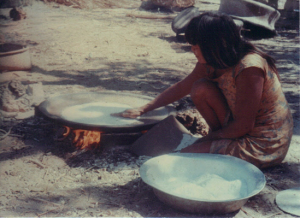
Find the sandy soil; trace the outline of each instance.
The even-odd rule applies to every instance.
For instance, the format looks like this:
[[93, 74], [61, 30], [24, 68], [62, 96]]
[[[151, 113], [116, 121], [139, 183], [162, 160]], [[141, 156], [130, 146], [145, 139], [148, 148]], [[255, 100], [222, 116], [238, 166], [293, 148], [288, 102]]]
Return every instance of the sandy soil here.
[[[22, 71], [1, 73], [1, 84], [14, 78], [27, 82], [42, 82], [46, 97], [69, 93], [111, 90], [148, 95], [153, 97], [172, 84], [185, 77], [193, 68], [196, 62], [189, 45], [177, 41], [171, 27], [172, 18], [177, 14], [171, 13], [142, 11], [138, 9], [141, 3], [139, 0], [123, 0], [124, 6], [119, 4], [112, 8], [95, 8], [77, 9], [60, 5], [35, 2], [30, 6], [24, 8], [28, 17], [22, 21], [1, 20], [0, 27], [3, 41], [23, 43], [29, 46], [33, 67], [30, 72]], [[187, 214], [171, 208], [158, 200], [150, 187], [143, 183], [139, 175], [139, 166], [150, 157], [136, 157], [128, 151], [128, 144], [132, 143], [133, 137], [108, 137], [101, 142], [103, 150], [87, 152], [73, 156], [74, 148], [69, 141], [55, 141], [55, 135], [57, 131], [55, 123], [38, 116], [24, 120], [1, 119], [1, 129], [7, 130], [11, 128], [11, 132], [19, 136], [9, 135], [0, 141], [0, 216], [54, 216], [85, 217], [89, 216], [144, 217], [199, 217], [199, 214]], [[230, 217], [294, 217], [278, 209], [275, 200], [276, 194], [280, 191], [300, 185], [299, 70], [299, 39], [298, 18], [292, 20], [282, 17], [277, 23], [278, 36], [272, 38], [252, 41], [258, 46], [270, 54], [276, 59], [281, 78], [283, 89], [293, 111], [295, 126], [294, 134], [289, 152], [284, 162], [278, 166], [263, 170], [268, 183], [261, 193], [253, 197], [236, 213], [224, 215]], [[220, 2], [214, 1], [196, 1], [201, 11], [217, 10]], [[138, 16], [163, 16], [163, 19], [145, 19]], [[186, 107], [190, 101], [187, 97], [183, 102]], [[8, 10], [1, 9], [2, 14], [7, 15]]]

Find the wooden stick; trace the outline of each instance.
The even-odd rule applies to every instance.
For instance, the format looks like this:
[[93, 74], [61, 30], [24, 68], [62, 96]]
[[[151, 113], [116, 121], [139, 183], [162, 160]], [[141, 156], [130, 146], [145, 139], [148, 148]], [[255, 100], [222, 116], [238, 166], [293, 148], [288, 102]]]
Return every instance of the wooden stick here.
[[29, 162], [31, 162], [39, 166], [44, 169], [46, 167], [41, 163], [40, 163], [37, 161], [30, 159], [26, 160]]
[[96, 202], [99, 204], [103, 204], [113, 206], [119, 207], [123, 207], [124, 206], [116, 203], [110, 202]]
[[55, 210], [57, 210], [57, 208], [53, 208], [55, 209], [52, 209], [40, 214], [36, 214], [39, 216], [37, 217], [40, 217], [46, 214]]
[[4, 139], [6, 137], [10, 134], [12, 127], [6, 132], [5, 130], [1, 129], [0, 130], [2, 132], [6, 134], [3, 134], [1, 137], [0, 135], [0, 140]]
[[14, 137], [18, 137], [23, 138], [24, 136], [24, 135], [10, 134], [9, 135], [9, 136]]
[[93, 166], [89, 168], [84, 171], [85, 172], [86, 172], [96, 167], [97, 166]]
[[62, 179], [61, 178], [66, 176], [68, 174], [66, 173], [65, 173], [59, 177], [55, 180], [55, 183], [59, 181], [58, 180]]
[[8, 132], [2, 129], [0, 129], [0, 140], [1, 140], [8, 136], [8, 135], [14, 137], [24, 137], [24, 135], [10, 134], [12, 127], [11, 127]]
[[126, 17], [140, 18], [145, 19], [173, 19], [176, 17], [174, 16], [160, 16], [154, 15], [156, 16], [146, 15], [130, 14], [126, 14]]
[[54, 205], [60, 207], [61, 205], [53, 202], [38, 198], [31, 198], [32, 200], [39, 201], [46, 203], [49, 203]]
[[276, 212], [278, 213], [274, 213], [268, 216], [265, 217], [267, 218], [281, 214], [283, 213], [281, 212]]
[[48, 169], [46, 169], [44, 176], [43, 174], [43, 179], [44, 179], [48, 172]]

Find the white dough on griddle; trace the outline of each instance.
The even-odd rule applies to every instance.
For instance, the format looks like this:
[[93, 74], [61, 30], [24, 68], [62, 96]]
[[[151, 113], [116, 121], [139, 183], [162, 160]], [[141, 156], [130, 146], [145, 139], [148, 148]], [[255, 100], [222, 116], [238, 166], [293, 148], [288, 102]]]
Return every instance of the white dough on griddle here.
[[110, 125], [114, 126], [130, 124], [136, 122], [138, 119], [134, 119], [112, 116], [111, 114], [125, 111], [126, 109], [133, 108], [129, 106], [129, 105], [111, 102], [93, 102], [77, 105], [71, 106], [64, 109], [61, 114], [62, 118], [66, 120], [75, 122], [80, 123], [98, 125], [105, 125], [109, 126]]

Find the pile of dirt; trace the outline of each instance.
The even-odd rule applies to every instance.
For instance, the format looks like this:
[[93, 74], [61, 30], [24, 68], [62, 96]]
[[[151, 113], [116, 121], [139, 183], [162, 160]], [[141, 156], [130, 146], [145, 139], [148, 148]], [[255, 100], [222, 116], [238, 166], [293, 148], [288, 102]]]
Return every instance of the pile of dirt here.
[[[34, 114], [34, 107], [40, 104], [44, 99], [44, 92], [42, 87], [42, 83], [27, 84], [23, 84], [20, 80], [13, 80], [0, 85], [0, 112], [3, 118], [14, 117], [18, 117], [16, 116], [27, 118]], [[32, 111], [32, 113], [29, 112]]]

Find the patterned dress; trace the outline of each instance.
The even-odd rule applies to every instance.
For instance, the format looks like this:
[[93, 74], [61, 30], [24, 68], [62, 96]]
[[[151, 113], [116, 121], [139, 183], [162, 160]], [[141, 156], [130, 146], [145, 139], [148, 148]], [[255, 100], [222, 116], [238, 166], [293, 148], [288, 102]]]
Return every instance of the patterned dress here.
[[234, 156], [245, 160], [255, 165], [260, 168], [268, 167], [282, 162], [286, 155], [290, 144], [293, 131], [293, 122], [291, 112], [282, 90], [280, 82], [277, 76], [268, 65], [266, 60], [257, 54], [252, 53], [245, 56], [235, 67], [212, 81], [216, 82], [226, 98], [233, 117], [235, 117], [236, 92], [235, 79], [243, 69], [251, 67], [256, 67], [263, 70], [265, 79], [260, 107], [257, 114], [254, 128], [251, 132], [242, 137], [234, 139], [229, 139], [215, 140], [212, 144], [210, 153], [224, 154]]

